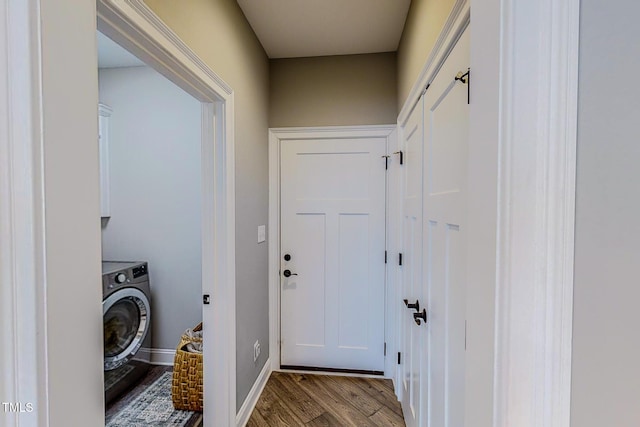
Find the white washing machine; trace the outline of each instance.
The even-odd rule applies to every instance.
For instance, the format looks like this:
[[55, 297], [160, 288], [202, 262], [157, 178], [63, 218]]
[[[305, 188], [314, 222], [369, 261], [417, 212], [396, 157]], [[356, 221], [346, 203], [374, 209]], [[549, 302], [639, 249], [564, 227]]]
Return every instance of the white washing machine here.
[[127, 262], [107, 261], [102, 263], [104, 344], [105, 397], [107, 404], [122, 393], [136, 384], [148, 371], [150, 364], [151, 332], [151, 297], [147, 262]]

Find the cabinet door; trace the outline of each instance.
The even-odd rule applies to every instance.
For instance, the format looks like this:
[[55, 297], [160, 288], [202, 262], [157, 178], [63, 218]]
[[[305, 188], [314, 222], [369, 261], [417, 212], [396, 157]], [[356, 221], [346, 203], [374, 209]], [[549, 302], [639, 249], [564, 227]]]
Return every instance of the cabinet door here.
[[110, 187], [109, 164], [109, 133], [110, 119], [112, 112], [111, 108], [104, 104], [99, 104], [99, 121], [98, 136], [99, 150], [100, 186], [101, 196], [100, 200], [101, 212], [101, 217], [111, 217], [110, 206]]

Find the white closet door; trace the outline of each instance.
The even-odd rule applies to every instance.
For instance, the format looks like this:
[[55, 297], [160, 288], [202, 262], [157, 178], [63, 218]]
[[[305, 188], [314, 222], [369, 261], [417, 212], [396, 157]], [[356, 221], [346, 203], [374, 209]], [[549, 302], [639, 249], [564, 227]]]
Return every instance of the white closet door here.
[[424, 159], [424, 221], [425, 247], [424, 260], [427, 310], [429, 318], [425, 331], [428, 335], [428, 343], [424, 350], [430, 353], [427, 361], [428, 383], [428, 427], [458, 427], [464, 425], [465, 328], [466, 300], [467, 209], [468, 131], [469, 127], [468, 76], [463, 78], [466, 82], [454, 79], [467, 73], [469, 66], [469, 31], [467, 30], [458, 42], [424, 96], [424, 138], [425, 142]]
[[422, 225], [423, 192], [423, 100], [422, 97], [415, 107], [403, 129], [402, 153], [403, 161], [403, 204], [402, 227], [402, 293], [404, 301], [398, 301], [401, 305], [400, 326], [400, 366], [402, 382], [402, 405], [407, 427], [420, 426], [423, 397], [426, 388], [421, 385], [426, 382], [425, 358], [429, 355], [422, 350], [426, 344], [426, 337], [423, 331], [416, 325], [413, 315], [415, 311], [410, 304], [424, 304], [423, 273], [423, 253], [422, 249], [423, 237]]
[[[469, 38], [467, 29], [410, 115], [402, 130], [404, 149], [403, 257], [402, 274], [403, 312], [400, 324], [401, 374], [402, 406], [407, 426], [454, 427], [464, 426], [465, 325], [466, 305], [466, 217], [469, 109], [468, 98]], [[427, 322], [415, 317], [426, 314]]]

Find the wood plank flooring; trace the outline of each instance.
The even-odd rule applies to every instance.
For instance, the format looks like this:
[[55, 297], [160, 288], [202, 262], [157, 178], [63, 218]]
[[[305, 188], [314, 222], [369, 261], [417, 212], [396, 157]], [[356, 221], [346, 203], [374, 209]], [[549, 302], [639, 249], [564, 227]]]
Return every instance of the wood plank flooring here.
[[365, 427], [383, 426], [388, 427], [405, 426], [400, 404], [396, 399], [391, 380], [351, 377], [273, 372], [266, 385], [247, 424], [248, 427], [305, 426], [350, 426]]

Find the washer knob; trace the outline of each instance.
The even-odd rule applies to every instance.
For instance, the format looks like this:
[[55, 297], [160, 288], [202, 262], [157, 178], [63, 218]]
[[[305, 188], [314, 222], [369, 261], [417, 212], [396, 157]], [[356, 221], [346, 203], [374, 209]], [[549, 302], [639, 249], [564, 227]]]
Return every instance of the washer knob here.
[[115, 276], [115, 282], [119, 284], [121, 284], [125, 282], [127, 277], [126, 274], [122, 273], [120, 273]]

